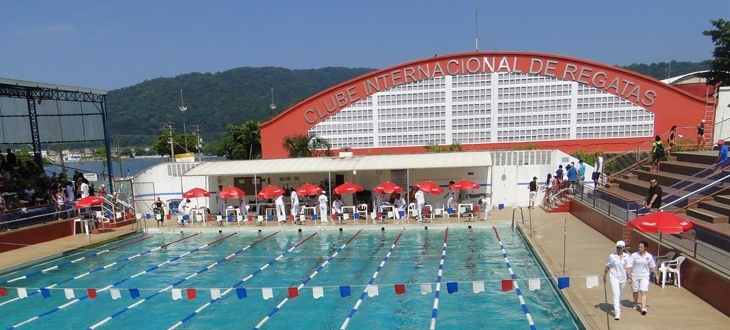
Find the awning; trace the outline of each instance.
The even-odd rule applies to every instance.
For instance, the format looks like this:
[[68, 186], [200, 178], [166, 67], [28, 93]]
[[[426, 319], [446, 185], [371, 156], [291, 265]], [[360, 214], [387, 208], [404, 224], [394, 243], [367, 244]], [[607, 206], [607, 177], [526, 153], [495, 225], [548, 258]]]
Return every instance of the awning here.
[[390, 155], [356, 156], [352, 157], [320, 157], [250, 160], [226, 161], [206, 162], [186, 172], [184, 176], [226, 176], [259, 175], [289, 173], [312, 173], [381, 170], [408, 169], [482, 167], [491, 166], [491, 154], [487, 151], [475, 151], [473, 152], [458, 152]]

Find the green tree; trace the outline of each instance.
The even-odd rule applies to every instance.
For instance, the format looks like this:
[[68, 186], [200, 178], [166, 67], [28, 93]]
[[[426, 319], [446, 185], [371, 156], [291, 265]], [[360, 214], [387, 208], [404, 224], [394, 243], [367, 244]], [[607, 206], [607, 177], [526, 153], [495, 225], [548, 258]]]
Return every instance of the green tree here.
[[[177, 154], [185, 153], [185, 149], [186, 141], [187, 139], [188, 151], [190, 152], [195, 150], [194, 146], [196, 145], [196, 136], [189, 134], [186, 135], [178, 133], [173, 132], [174, 148], [174, 153]], [[170, 156], [170, 137], [168, 132], [167, 132], [157, 137], [153, 144], [152, 148], [158, 155], [165, 156]]]
[[709, 61], [711, 70], [704, 75], [708, 84], [713, 84], [721, 83], [727, 86], [730, 82], [730, 21], [726, 21], [721, 19], [711, 21], [711, 23], [716, 29], [703, 31], [703, 35], [710, 36], [715, 46], [713, 53], [714, 59]]
[[250, 120], [239, 126], [235, 126], [229, 123], [226, 127], [227, 131], [223, 136], [222, 140], [216, 145], [215, 150], [216, 156], [225, 156], [228, 160], [253, 159], [261, 158], [262, 151], [260, 129], [259, 124], [252, 120]]
[[289, 154], [289, 158], [313, 157], [328, 156], [332, 156], [331, 145], [328, 140], [325, 139], [314, 134], [304, 135], [306, 134], [296, 134], [298, 135], [286, 136], [282, 142], [282, 146]]

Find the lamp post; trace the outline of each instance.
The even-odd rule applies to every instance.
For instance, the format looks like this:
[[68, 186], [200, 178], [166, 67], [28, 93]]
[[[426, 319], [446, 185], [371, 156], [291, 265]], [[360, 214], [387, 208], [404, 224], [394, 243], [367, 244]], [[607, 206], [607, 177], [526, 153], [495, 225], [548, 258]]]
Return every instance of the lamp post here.
[[184, 114], [187, 109], [188, 108], [184, 106], [183, 92], [181, 89], [181, 106], [179, 106], [179, 108], [183, 115], [182, 114], [184, 132], [184, 136], [183, 136], [185, 143], [185, 149], [186, 155], [188, 152], [187, 144], [186, 131], [186, 126]]

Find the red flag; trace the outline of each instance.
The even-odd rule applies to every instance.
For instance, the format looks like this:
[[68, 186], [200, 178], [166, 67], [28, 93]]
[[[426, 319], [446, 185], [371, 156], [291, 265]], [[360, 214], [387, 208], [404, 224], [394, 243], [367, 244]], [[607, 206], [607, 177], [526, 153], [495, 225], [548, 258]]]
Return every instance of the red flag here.
[[166, 216], [166, 220], [171, 220], [171, 214], [167, 214]]
[[0, 296], [4, 297], [7, 296], [7, 289], [4, 287], [0, 287]]
[[93, 299], [97, 298], [97, 293], [95, 289], [87, 289], [87, 292], [89, 299]]
[[396, 284], [395, 287], [395, 294], [398, 295], [404, 294], [406, 291], [405, 285], [403, 284]]
[[298, 297], [299, 293], [297, 288], [295, 287], [291, 287], [289, 288], [288, 289], [288, 294], [290, 299], [293, 298]]
[[196, 298], [196, 290], [191, 288], [187, 288], [189, 289], [186, 289], [186, 295], [188, 300], [192, 300]]
[[512, 280], [502, 280], [502, 291], [504, 292], [509, 291], [513, 289], [513, 284]]

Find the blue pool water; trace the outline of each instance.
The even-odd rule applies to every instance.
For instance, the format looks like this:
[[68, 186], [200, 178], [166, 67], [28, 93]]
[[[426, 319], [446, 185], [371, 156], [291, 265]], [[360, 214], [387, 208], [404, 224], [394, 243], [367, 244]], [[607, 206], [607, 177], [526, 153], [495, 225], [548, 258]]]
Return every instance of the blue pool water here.
[[[240, 232], [212, 245], [203, 246], [230, 233], [203, 233], [126, 261], [124, 259], [182, 238], [179, 234], [154, 234], [152, 238], [32, 277], [0, 285], [8, 288], [8, 296], [0, 298], [0, 328], [9, 328], [28, 320], [19, 329], [87, 328], [97, 324], [99, 329], [166, 329], [185, 319], [178, 329], [228, 329], [253, 328], [287, 297], [287, 288], [299, 286], [357, 232], [353, 227], [342, 231], [282, 231], [242, 251], [254, 242], [275, 232]], [[349, 323], [348, 329], [427, 329], [430, 325], [435, 293], [421, 294], [421, 284], [430, 284], [435, 291], [444, 238], [445, 228], [409, 228], [403, 231], [390, 228], [383, 232], [378, 229], [364, 229], [304, 286], [297, 297], [289, 300], [262, 325], [261, 329], [339, 329], [356, 304], [367, 284], [401, 232], [401, 237], [373, 283], [378, 286], [379, 296], [366, 296]], [[444, 329], [501, 329], [528, 328], [528, 323], [515, 291], [501, 292], [501, 281], [510, 277], [492, 227], [449, 229], [436, 327]], [[575, 324], [522, 239], [504, 227], [499, 233], [537, 329], [577, 329]], [[83, 251], [78, 254], [1, 276], [0, 283], [89, 254], [93, 251]], [[223, 292], [245, 279], [238, 287], [247, 289], [248, 298], [239, 299], [235, 289], [195, 314], [193, 313], [211, 301], [210, 288], [217, 288]], [[43, 298], [39, 293], [17, 301], [16, 287], [28, 287], [28, 293], [61, 282], [50, 290], [51, 297]], [[73, 288], [76, 298], [85, 297], [87, 287], [99, 290], [97, 299], [66, 300], [63, 288]], [[186, 278], [174, 288], [183, 289], [181, 300], [173, 300], [169, 290], [154, 294]], [[116, 283], [122, 297], [113, 301], [109, 292], [101, 289]], [[528, 290], [527, 278], [542, 278], [541, 290]], [[472, 281], [484, 281], [485, 292], [472, 293]], [[446, 282], [458, 282], [459, 292], [447, 293]], [[323, 287], [324, 296], [318, 299], [313, 298], [312, 287]], [[262, 288], [273, 288], [273, 299], [263, 300]], [[197, 298], [189, 301], [185, 293], [186, 288], [196, 288]], [[94, 249], [103, 250], [140, 238], [136, 237]], [[395, 295], [394, 284], [405, 284], [406, 294]], [[351, 296], [340, 297], [340, 286], [351, 286]], [[68, 279], [116, 262], [114, 265], [73, 280]], [[130, 298], [129, 288], [139, 289], [140, 298]], [[154, 268], [159, 264], [184, 254], [181, 258]], [[310, 239], [293, 249], [294, 245], [315, 233]], [[203, 270], [218, 261], [223, 261], [208, 270]], [[149, 272], [131, 278], [145, 270]], [[285, 252], [281, 259], [271, 262]], [[106, 323], [99, 323], [113, 315]]]

